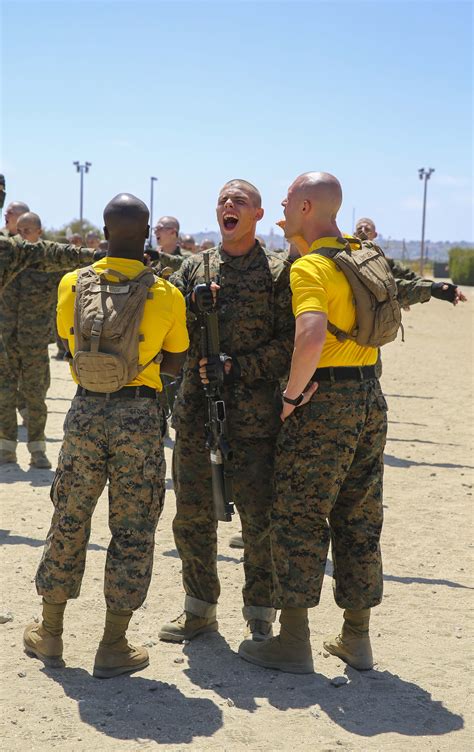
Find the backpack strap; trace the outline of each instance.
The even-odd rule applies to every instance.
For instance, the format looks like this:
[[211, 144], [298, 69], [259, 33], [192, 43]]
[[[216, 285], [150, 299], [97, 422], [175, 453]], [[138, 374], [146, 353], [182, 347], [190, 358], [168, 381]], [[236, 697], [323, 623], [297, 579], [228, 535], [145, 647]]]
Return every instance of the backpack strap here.
[[[345, 248], [322, 247], [309, 252], [312, 254], [317, 254], [334, 261], [335, 257], [343, 251], [351, 254], [352, 250], [348, 239], [339, 236], [336, 241], [343, 244]], [[349, 339], [353, 339], [348, 333], [342, 330], [328, 320], [327, 323], [327, 329], [339, 342], [343, 343]], [[356, 239], [359, 245], [361, 246], [360, 240]]]

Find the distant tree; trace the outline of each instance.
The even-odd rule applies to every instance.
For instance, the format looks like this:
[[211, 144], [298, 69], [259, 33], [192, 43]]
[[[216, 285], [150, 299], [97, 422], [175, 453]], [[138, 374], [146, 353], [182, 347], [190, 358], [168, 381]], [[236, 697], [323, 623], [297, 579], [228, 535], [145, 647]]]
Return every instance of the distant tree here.
[[449, 254], [449, 270], [451, 278], [454, 284], [474, 285], [474, 248], [467, 248], [455, 247], [450, 249]]
[[73, 234], [77, 233], [83, 235], [84, 242], [87, 233], [91, 231], [98, 232], [102, 239], [102, 233], [100, 229], [88, 220], [84, 218], [81, 229], [81, 220], [75, 218], [58, 229], [56, 228], [46, 228], [43, 232], [43, 237], [48, 240], [52, 240], [64, 242]]

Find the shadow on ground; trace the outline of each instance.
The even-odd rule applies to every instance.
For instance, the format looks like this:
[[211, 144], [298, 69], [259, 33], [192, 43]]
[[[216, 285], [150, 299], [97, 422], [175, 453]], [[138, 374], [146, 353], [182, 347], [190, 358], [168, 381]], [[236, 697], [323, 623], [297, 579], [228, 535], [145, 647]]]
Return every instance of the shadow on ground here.
[[[232, 651], [222, 635], [216, 634], [201, 636], [183, 648], [189, 664], [185, 672], [191, 682], [205, 690], [212, 690], [239, 708], [253, 712], [260, 706], [262, 697], [278, 710], [299, 709], [308, 711], [308, 722], [324, 713], [336, 724], [348, 732], [363, 737], [372, 737], [387, 733], [396, 733], [407, 736], [443, 735], [464, 728], [463, 718], [446, 708], [421, 687], [387, 671], [358, 672], [348, 666], [345, 672], [349, 682], [341, 687], [334, 687], [328, 678], [319, 673], [307, 675], [292, 675], [263, 669], [244, 662]], [[316, 669], [323, 661], [325, 670], [331, 669], [330, 660], [334, 665], [333, 677], [339, 674], [335, 659], [316, 656]], [[252, 737], [246, 742], [252, 749]], [[247, 731], [251, 736], [251, 726]]]
[[66, 695], [77, 702], [81, 721], [108, 737], [123, 740], [151, 740], [161, 744], [189, 744], [198, 737], [211, 737], [223, 724], [222, 711], [211, 699], [187, 697], [174, 685], [137, 676], [124, 676], [109, 680], [97, 680], [82, 668], [70, 668], [55, 670], [44, 668], [44, 672], [61, 686]]

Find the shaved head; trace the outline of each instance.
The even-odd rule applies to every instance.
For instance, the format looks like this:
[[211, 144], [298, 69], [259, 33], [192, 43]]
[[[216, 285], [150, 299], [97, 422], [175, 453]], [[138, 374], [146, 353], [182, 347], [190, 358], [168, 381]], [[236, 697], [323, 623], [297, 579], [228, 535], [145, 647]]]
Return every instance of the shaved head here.
[[148, 226], [149, 212], [145, 203], [132, 194], [122, 193], [114, 197], [107, 205], [104, 210], [104, 234], [109, 243], [109, 255], [118, 255], [134, 259], [138, 254], [142, 258], [144, 242], [148, 235]]
[[110, 236], [120, 234], [121, 236], [133, 234], [147, 226], [149, 217], [149, 212], [147, 207], [144, 202], [131, 194], [123, 193], [114, 197], [107, 205], [104, 210], [104, 222]]
[[29, 207], [25, 202], [16, 201], [11, 203], [6, 207], [5, 214], [5, 223], [8, 230], [10, 234], [16, 233], [17, 227], [17, 221], [20, 216], [25, 213], [30, 211]]
[[172, 216], [163, 216], [157, 221], [156, 229], [171, 229], [175, 230], [177, 235], [179, 233], [180, 225], [178, 219]]
[[40, 216], [35, 213], [29, 211], [24, 213], [19, 217], [17, 225], [18, 227], [26, 225], [29, 225], [38, 229], [42, 228]]
[[323, 237], [338, 237], [342, 235], [337, 225], [336, 218], [342, 202], [342, 188], [336, 177], [328, 173], [322, 172], [308, 172], [299, 176], [292, 184], [288, 190], [287, 196], [283, 201], [285, 220], [284, 227], [285, 237], [302, 249], [306, 247], [309, 251], [310, 245], [317, 239]]
[[292, 188], [299, 197], [310, 200], [315, 206], [320, 216], [334, 221], [342, 203], [342, 189], [340, 183], [333, 175], [323, 172], [309, 172], [301, 175], [294, 181]]
[[26, 203], [17, 201], [19, 202], [11, 202], [8, 206], [5, 211], [19, 216], [25, 213], [30, 211], [29, 207]]
[[375, 223], [373, 220], [367, 217], [364, 217], [357, 220], [355, 230], [355, 235], [361, 237], [361, 239], [366, 239], [372, 240], [377, 237], [377, 233]]
[[222, 188], [221, 193], [227, 188], [238, 187], [248, 195], [251, 199], [253, 205], [257, 208], [261, 208], [262, 204], [262, 199], [261, 195], [259, 191], [254, 185], [247, 181], [242, 179], [232, 179], [225, 184]]
[[41, 219], [36, 213], [30, 212], [25, 212], [18, 218], [17, 225], [17, 231], [24, 240], [29, 242], [36, 243], [40, 238], [42, 231]]

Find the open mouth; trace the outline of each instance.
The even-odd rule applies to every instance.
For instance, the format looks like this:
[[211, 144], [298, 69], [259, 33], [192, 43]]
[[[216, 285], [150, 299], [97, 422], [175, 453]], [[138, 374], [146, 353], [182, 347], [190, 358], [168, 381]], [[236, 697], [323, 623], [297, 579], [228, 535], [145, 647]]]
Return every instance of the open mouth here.
[[232, 231], [237, 226], [239, 219], [237, 215], [230, 213], [226, 213], [223, 217], [223, 223], [226, 230]]

